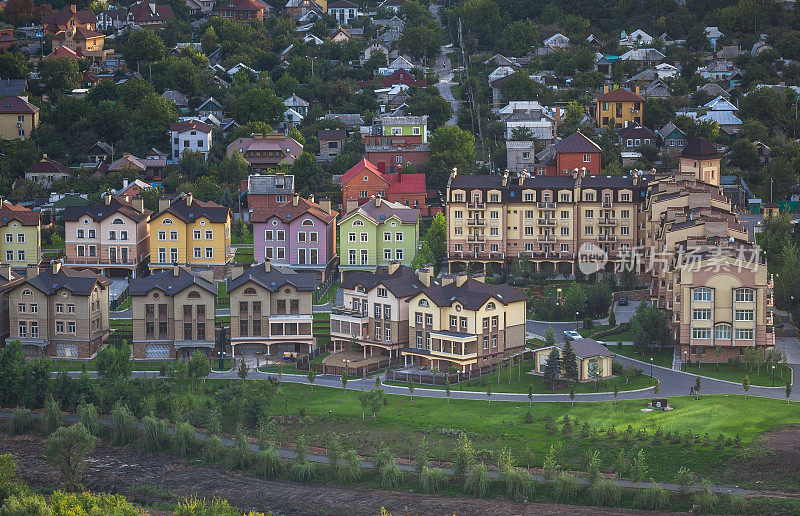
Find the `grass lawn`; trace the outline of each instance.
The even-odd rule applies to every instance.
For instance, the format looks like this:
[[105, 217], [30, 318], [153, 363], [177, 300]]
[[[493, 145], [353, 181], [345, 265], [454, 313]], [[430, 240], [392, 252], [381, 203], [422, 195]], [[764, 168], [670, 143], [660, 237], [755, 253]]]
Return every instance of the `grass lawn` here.
[[577, 331], [583, 336], [589, 338], [594, 338], [598, 340], [601, 340], [609, 344], [613, 344], [617, 342], [629, 342], [633, 341], [632, 329], [627, 329], [611, 335], [607, 335], [596, 337], [594, 337], [595, 334], [609, 330], [613, 327], [609, 325], [596, 325], [589, 329], [581, 328]]
[[217, 308], [225, 308], [229, 307], [229, 295], [227, 291], [226, 281], [222, 281], [217, 283]]
[[319, 291], [315, 291], [314, 296], [314, 304], [325, 304], [335, 300], [337, 291], [338, 291], [340, 284], [334, 281], [324, 293], [320, 293]]
[[609, 343], [608, 349], [614, 353], [634, 359], [649, 363], [651, 358], [653, 358], [653, 364], [664, 367], [671, 368], [673, 363], [673, 347], [656, 348], [653, 352], [642, 355], [636, 353], [633, 346], [628, 345], [620, 347]]
[[131, 308], [132, 304], [132, 299], [129, 295], [123, 303], [118, 306], [116, 310], [119, 311], [124, 310], [128, 308]]
[[[528, 385], [533, 384], [535, 393], [569, 393], [569, 388], [552, 390], [544, 384], [540, 375], [526, 374], [534, 368], [534, 360], [523, 361], [520, 374], [519, 367], [515, 365], [511, 370], [511, 379], [510, 384], [508, 379], [509, 369], [503, 369], [499, 384], [496, 371], [475, 379], [460, 382], [451, 386], [451, 391], [459, 390], [485, 392], [487, 382], [491, 382], [493, 393], [528, 393]], [[614, 383], [618, 382], [620, 391], [627, 390], [632, 390], [649, 387], [656, 383], [655, 379], [649, 376], [642, 375], [633, 379], [627, 385], [620, 379], [609, 379], [601, 380], [599, 387], [600, 392], [611, 392], [614, 388]], [[591, 393], [596, 392], [598, 386], [593, 382], [584, 382], [575, 384], [575, 393]], [[443, 389], [445, 387], [422, 384], [415, 384], [417, 388]], [[387, 384], [405, 387], [406, 383], [389, 381]]]
[[[728, 363], [718, 364], [701, 363], [699, 368], [697, 363], [691, 364], [683, 364], [682, 369], [687, 372], [724, 380], [730, 381], [741, 384], [744, 380], [745, 375], [749, 376], [751, 385], [756, 386], [772, 386], [772, 371], [765, 366], [760, 367], [760, 374], [758, 374], [758, 368], [753, 367], [751, 372], [749, 365], [743, 364], [739, 365], [735, 370]], [[774, 386], [785, 386], [791, 377], [790, 369], [784, 365], [778, 365], [775, 370], [774, 381]]]
[[322, 354], [318, 356], [311, 361], [312, 364], [321, 365], [322, 365], [323, 362], [325, 358], [326, 358], [331, 354], [329, 353], [322, 353]]
[[247, 248], [237, 248], [235, 251], [234, 263], [244, 265], [251, 265], [254, 260], [254, 250]]
[[[597, 450], [604, 468], [609, 468], [621, 450], [630, 458], [642, 448], [648, 467], [648, 477], [672, 481], [679, 467], [684, 466], [699, 474], [715, 479], [715, 472], [741, 452], [730, 446], [718, 451], [711, 446], [674, 444], [653, 445], [648, 441], [624, 443], [604, 436], [594, 442], [573, 432], [570, 436], [545, 432], [544, 419], [547, 414], [559, 421], [565, 414], [595, 429], [607, 429], [613, 425], [619, 433], [630, 425], [634, 431], [645, 430], [651, 436], [655, 430], [689, 432], [702, 436], [707, 432], [712, 440], [720, 433], [732, 439], [738, 433], [745, 444], [767, 430], [798, 421], [800, 417], [800, 404], [787, 405], [784, 401], [750, 397], [745, 403], [741, 396], [702, 396], [698, 401], [688, 397], [669, 398], [676, 408], [672, 411], [640, 412], [646, 401], [633, 401], [582, 403], [535, 403], [529, 408], [526, 402], [492, 402], [490, 407], [485, 401], [451, 400], [450, 404], [441, 399], [387, 395], [387, 403], [374, 418], [363, 420], [357, 393], [316, 386], [312, 394], [310, 386], [282, 383], [279, 403], [270, 403], [265, 410], [280, 424], [281, 439], [291, 442], [302, 434], [313, 444], [325, 446], [333, 434], [341, 435], [345, 449], [352, 447], [368, 456], [385, 443], [400, 457], [413, 457], [421, 439], [425, 439], [432, 460], [452, 460], [458, 434], [463, 431], [470, 437], [481, 461], [492, 463], [491, 455], [501, 447], [508, 446], [518, 465], [540, 466], [551, 444], [562, 443], [564, 470], [583, 470], [589, 450]], [[312, 417], [300, 425], [296, 419], [301, 407]], [[525, 414], [530, 411], [533, 424], [524, 424]]]
[[323, 312], [321, 313], [313, 313], [313, 320], [315, 324], [320, 323], [320, 322], [325, 323], [325, 322], [329, 323], [331, 314], [327, 312]]
[[232, 244], [238, 245], [247, 244], [253, 244], [254, 240], [253, 233], [249, 232], [245, 235], [241, 236], [241, 237], [235, 234], [231, 235], [231, 240]]

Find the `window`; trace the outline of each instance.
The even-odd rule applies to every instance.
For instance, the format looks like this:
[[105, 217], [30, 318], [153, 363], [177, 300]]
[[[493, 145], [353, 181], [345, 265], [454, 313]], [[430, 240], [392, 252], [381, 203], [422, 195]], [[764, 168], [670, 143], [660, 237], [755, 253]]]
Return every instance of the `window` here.
[[170, 252], [171, 263], [177, 263], [178, 261], [178, 249], [176, 248], [172, 248], [171, 247]]
[[295, 314], [299, 313], [299, 300], [297, 299], [291, 299], [290, 302], [290, 313]]
[[383, 255], [384, 260], [391, 260], [391, 249], [384, 249], [384, 257]]
[[205, 239], [208, 240], [213, 240], [213, 230], [206, 230], [205, 233]]
[[386, 298], [387, 296], [387, 289], [383, 287], [379, 287], [377, 290], [377, 296], [382, 298]]
[[18, 260], [21, 261], [25, 261], [26, 259], [26, 254], [25, 250], [18, 250], [17, 254], [18, 256]]
[[746, 329], [741, 329], [737, 328], [735, 331], [735, 340], [754, 340], [754, 331], [752, 328]]
[[355, 243], [356, 241], [356, 233], [354, 232], [349, 232], [348, 235], [348, 242]]
[[459, 210], [455, 210], [454, 213], [454, 219], [463, 219], [463, 211]]
[[416, 347], [417, 349], [421, 349], [423, 345], [422, 331], [416, 331]]
[[747, 288], [741, 288], [735, 290], [735, 302], [754, 302], [754, 290]]
[[588, 163], [591, 162], [591, 155], [589, 154], [584, 154], [583, 157], [583, 161], [584, 163]]
[[630, 233], [630, 228], [627, 226], [622, 226], [620, 229], [621, 235], [629, 235]]
[[276, 240], [279, 241], [285, 241], [285, 230], [277, 230], [276, 233]]
[[59, 303], [60, 304], [56, 304], [56, 313], [63, 313], [64, 311], [64, 305]]
[[18, 306], [18, 313], [26, 313], [26, 304], [22, 303], [19, 303]]
[[368, 192], [366, 191], [360, 191], [359, 194], [360, 198], [367, 198], [368, 196]]
[[348, 253], [348, 264], [351, 265], [357, 265], [357, 255], [356, 250], [351, 249]]
[[561, 250], [561, 252], [569, 252], [569, 244], [564, 244], [562, 243], [560, 248]]
[[[14, 255], [13, 250], [7, 250], [6, 253], [6, 260], [10, 262], [14, 260]], [[79, 252], [79, 256], [83, 256], [83, 254]], [[77, 246], [80, 248], [82, 248], [82, 246]]]
[[432, 321], [433, 319], [432, 314], [425, 314], [425, 325], [428, 326], [432, 326]]
[[202, 254], [201, 247], [194, 247], [193, 250], [193, 257], [196, 259], [200, 259], [202, 258]]
[[622, 193], [621, 195], [620, 193], [620, 198], [621, 202], [630, 202], [630, 193]]
[[404, 259], [403, 256], [403, 249], [396, 249], [395, 252], [395, 259], [399, 261], [401, 261]]
[[525, 193], [524, 198], [525, 202], [533, 202], [534, 198], [534, 195], [531, 193]]
[[38, 313], [38, 305], [36, 304], [31, 304], [30, 307], [30, 312], [33, 313]]
[[735, 310], [735, 321], [754, 321], [754, 310]]
[[401, 232], [396, 232], [395, 235], [395, 241], [398, 242], [402, 242], [403, 240], [403, 233]]
[[497, 328], [498, 326], [499, 318], [497, 315], [493, 315], [491, 319], [491, 323], [493, 328]]
[[593, 210], [585, 210], [585, 218], [593, 218]]
[[128, 231], [122, 230], [120, 232], [120, 240], [127, 241], [128, 239]]
[[489, 201], [492, 202], [498, 202], [500, 201], [500, 197], [499, 194], [494, 193], [489, 196]]
[[38, 328], [38, 322], [33, 321], [35, 322], [30, 322], [30, 330], [31, 338], [37, 338], [39, 337]]
[[206, 247], [205, 250], [205, 255], [206, 259], [213, 259], [213, 247]]
[[88, 238], [92, 239], [96, 238], [96, 230], [92, 229], [89, 229], [88, 232]]
[[[491, 228], [490, 229], [490, 236], [499, 236], [499, 228], [493, 227]], [[529, 227], [524, 228], [527, 230]], [[532, 230], [534, 228], [530, 228]]]
[[702, 288], [697, 288], [693, 289], [692, 293], [693, 297], [693, 301], [711, 301], [711, 289], [700, 287]]
[[711, 339], [711, 328], [692, 328], [692, 339]]
[[[196, 240], [200, 240], [201, 238], [201, 232], [199, 229], [195, 229], [194, 231], [193, 229], [193, 239]], [[268, 232], [271, 234], [271, 231]], [[270, 239], [272, 238], [267, 238]]]
[[64, 327], [65, 329], [64, 322], [62, 321], [56, 321], [56, 332], [59, 333], [64, 333]]
[[731, 340], [731, 326], [727, 324], [718, 324], [715, 328], [715, 339], [720, 340]]
[[112, 230], [108, 232], [109, 237], [108, 235], [109, 240], [116, 240], [116, 231]]
[[383, 234], [383, 238], [384, 242], [390, 242], [391, 240], [391, 232], [387, 231], [386, 230]]
[[624, 219], [629, 219], [630, 217], [630, 211], [628, 210], [621, 210], [621, 218]]
[[416, 135], [421, 135], [421, 127], [413, 127], [412, 130], [412, 135], [418, 136]]
[[368, 233], [363, 232], [361, 233], [360, 234], [360, 241], [361, 243], [365, 243], [368, 242]]
[[694, 309], [692, 312], [692, 320], [711, 320], [711, 309]]
[[297, 234], [297, 238], [298, 242], [306, 242], [306, 232], [302, 231], [299, 231]]
[[483, 339], [483, 348], [484, 350], [488, 350], [489, 348], [489, 338], [488, 336], [484, 336]]
[[362, 249], [360, 253], [361, 265], [368, 265], [369, 263], [368, 256], [368, 252], [366, 249]]
[[566, 210], [562, 210], [561, 213], [561, 218], [564, 219], [568, 219], [570, 216], [570, 212]]
[[490, 212], [490, 219], [497, 220], [499, 219], [499, 211], [494, 211], [494, 210]]
[[569, 228], [567, 227], [563, 227], [559, 229], [562, 236], [568, 236], [569, 234]]
[[166, 239], [166, 231], [164, 230], [158, 230], [158, 240], [161, 241], [165, 241]]
[[170, 240], [173, 241], [177, 241], [178, 239], [178, 231], [174, 230], [171, 230], [170, 233]]
[[591, 226], [586, 226], [585, 229], [585, 234], [588, 235], [593, 235], [593, 227]]
[[386, 324], [384, 328], [384, 340], [388, 342], [391, 341], [391, 329], [390, 325]]
[[166, 263], [166, 248], [158, 248], [158, 263]]
[[495, 335], [493, 335], [491, 341], [492, 339], [492, 348], [497, 348], [498, 346], [498, 337]]
[[25, 235], [24, 233], [20, 233], [17, 235], [18, 239], [18, 243], [25, 243]]

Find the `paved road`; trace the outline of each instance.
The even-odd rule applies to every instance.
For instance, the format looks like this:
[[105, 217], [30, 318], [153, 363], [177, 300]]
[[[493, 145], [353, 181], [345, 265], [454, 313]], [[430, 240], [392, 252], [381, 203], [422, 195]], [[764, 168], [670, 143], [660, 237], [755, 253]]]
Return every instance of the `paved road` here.
[[[526, 332], [530, 334], [542, 336], [548, 328], [552, 328], [559, 339], [563, 337], [563, 332], [567, 330], [574, 330], [581, 325], [582, 321], [557, 322], [526, 320]], [[621, 306], [615, 305], [614, 310], [617, 323], [622, 323], [630, 321], [639, 303], [635, 302], [631, 302], [626, 306]], [[595, 320], [599, 324], [608, 324], [608, 318]]]
[[[450, 103], [454, 113], [446, 123], [446, 125], [456, 125], [458, 110], [461, 102], [454, 97], [450, 87], [454, 84], [454, 76], [450, 60], [446, 54], [452, 51], [452, 45], [448, 44], [441, 47], [441, 52], [434, 65], [434, 72], [439, 75], [439, 81], [436, 85], [442, 97]], [[439, 18], [439, 11], [442, 5], [436, 4], [431, 4], [429, 8], [434, 17]]]

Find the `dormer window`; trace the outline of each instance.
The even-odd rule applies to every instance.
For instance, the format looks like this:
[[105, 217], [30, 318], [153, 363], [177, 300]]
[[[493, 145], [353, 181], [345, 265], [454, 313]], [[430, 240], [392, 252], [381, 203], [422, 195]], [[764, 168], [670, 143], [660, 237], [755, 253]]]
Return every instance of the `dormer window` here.
[[173, 225], [173, 223], [172, 219], [166, 218], [162, 220], [162, 225]]
[[122, 224], [124, 223], [122, 219], [121, 218], [117, 218], [112, 221], [112, 224]]

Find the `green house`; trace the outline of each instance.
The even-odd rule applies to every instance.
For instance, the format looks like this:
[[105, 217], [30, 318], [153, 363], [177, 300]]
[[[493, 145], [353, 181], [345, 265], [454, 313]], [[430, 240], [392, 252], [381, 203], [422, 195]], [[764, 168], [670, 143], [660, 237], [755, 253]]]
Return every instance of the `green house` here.
[[371, 199], [366, 203], [352, 209], [339, 221], [340, 261], [340, 271], [361, 270], [374, 271], [376, 267], [394, 262], [408, 264], [415, 258], [419, 237], [419, 210], [405, 206], [399, 203], [389, 202], [379, 197]]
[[384, 116], [380, 118], [380, 124], [382, 128], [380, 134], [385, 137], [419, 137], [421, 143], [427, 143], [427, 114], [420, 116]]

